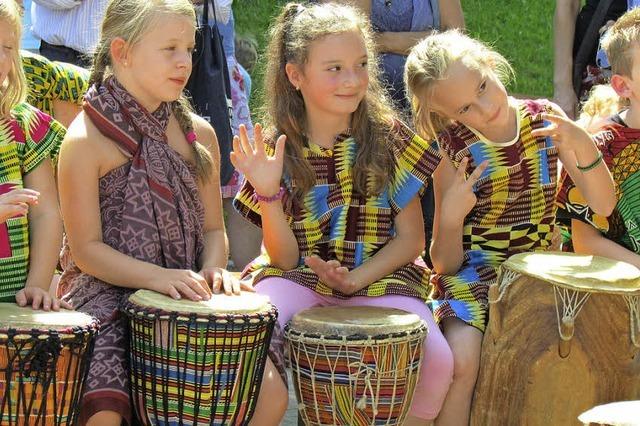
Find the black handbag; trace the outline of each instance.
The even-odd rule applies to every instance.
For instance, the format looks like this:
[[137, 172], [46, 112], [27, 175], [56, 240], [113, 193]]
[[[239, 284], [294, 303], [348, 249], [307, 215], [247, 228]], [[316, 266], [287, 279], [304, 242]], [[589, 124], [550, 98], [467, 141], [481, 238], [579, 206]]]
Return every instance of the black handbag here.
[[202, 22], [197, 31], [192, 72], [186, 86], [193, 106], [196, 112], [210, 123], [216, 132], [220, 154], [220, 185], [225, 185], [233, 175], [234, 169], [230, 160], [230, 153], [232, 149], [232, 143], [231, 116], [232, 112], [231, 93], [228, 67], [222, 44], [222, 39], [217, 26], [217, 19], [214, 5], [210, 5], [214, 12], [215, 25], [209, 26], [209, 0], [204, 1]]

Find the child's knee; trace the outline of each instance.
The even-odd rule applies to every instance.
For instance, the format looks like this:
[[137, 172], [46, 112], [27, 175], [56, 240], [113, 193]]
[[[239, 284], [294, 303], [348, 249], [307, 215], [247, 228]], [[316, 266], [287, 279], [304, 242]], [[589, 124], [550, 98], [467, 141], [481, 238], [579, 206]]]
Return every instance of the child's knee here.
[[453, 377], [455, 381], [475, 383], [478, 374], [480, 363], [480, 357], [477, 351], [462, 347], [453, 349]]

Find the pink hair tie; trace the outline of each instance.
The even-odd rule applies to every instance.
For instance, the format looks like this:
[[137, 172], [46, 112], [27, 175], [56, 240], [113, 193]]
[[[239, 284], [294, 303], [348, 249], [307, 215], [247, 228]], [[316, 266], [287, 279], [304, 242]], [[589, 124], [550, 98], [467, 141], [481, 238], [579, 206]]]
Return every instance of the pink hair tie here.
[[197, 140], [197, 136], [195, 132], [193, 131], [191, 131], [185, 134], [187, 142], [191, 145]]

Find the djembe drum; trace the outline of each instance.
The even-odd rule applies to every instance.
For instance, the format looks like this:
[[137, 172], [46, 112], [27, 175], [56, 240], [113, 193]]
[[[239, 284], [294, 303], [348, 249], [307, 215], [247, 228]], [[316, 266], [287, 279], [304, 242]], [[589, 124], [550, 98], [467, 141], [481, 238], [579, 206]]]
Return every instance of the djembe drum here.
[[640, 426], [640, 401], [621, 401], [597, 406], [581, 414], [577, 419], [587, 426], [592, 424], [618, 426]]
[[396, 309], [376, 307], [318, 307], [301, 311], [296, 314], [285, 328], [285, 336], [289, 344], [289, 354], [297, 396], [300, 419], [307, 425], [401, 425], [408, 412], [418, 378], [423, 355], [422, 346], [427, 333], [427, 326], [418, 316]]
[[129, 298], [123, 309], [129, 319], [130, 333], [131, 385], [135, 411], [139, 419], [146, 425], [246, 425], [253, 414], [262, 378], [270, 340], [277, 313], [266, 297], [251, 293], [233, 296], [215, 295], [208, 301], [196, 302], [184, 300], [178, 301], [153, 291], [139, 290]]
[[640, 271], [631, 265], [596, 256], [549, 252], [517, 254], [503, 264], [496, 283], [489, 290], [489, 322], [483, 341], [479, 376], [475, 391], [471, 420], [476, 425], [574, 425], [580, 413], [595, 405], [618, 400], [637, 399], [640, 395]]
[[12, 303], [0, 303], [0, 425], [76, 425], [79, 404], [93, 349], [95, 335], [98, 328], [96, 320], [83, 313], [65, 310], [48, 312], [19, 307]]

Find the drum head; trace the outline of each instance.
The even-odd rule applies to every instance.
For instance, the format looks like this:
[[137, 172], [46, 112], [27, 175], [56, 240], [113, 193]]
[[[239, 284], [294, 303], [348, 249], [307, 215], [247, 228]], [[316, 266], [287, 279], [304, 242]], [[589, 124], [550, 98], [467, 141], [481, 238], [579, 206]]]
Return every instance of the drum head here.
[[13, 303], [0, 303], [0, 327], [3, 329], [30, 330], [34, 329], [45, 330], [67, 330], [76, 327], [86, 327], [96, 322], [91, 316], [80, 312], [62, 309], [59, 311], [50, 311], [34, 310], [29, 307], [21, 307]]
[[359, 306], [345, 307], [332, 306], [330, 307], [316, 307], [300, 311], [294, 315], [289, 324], [290, 329], [307, 334], [315, 334], [327, 336], [340, 336], [363, 335], [369, 336], [386, 335], [411, 331], [421, 327], [424, 323], [419, 316], [402, 310], [392, 308]]
[[159, 309], [168, 312], [191, 313], [210, 315], [211, 314], [249, 314], [269, 311], [271, 308], [268, 297], [254, 293], [244, 292], [240, 295], [228, 296], [224, 294], [214, 294], [210, 300], [197, 302], [186, 299], [176, 300], [168, 296], [149, 290], [142, 289], [137, 291], [129, 297], [129, 302], [142, 307]]
[[542, 280], [567, 289], [584, 292], [592, 292], [628, 295], [640, 295], [640, 270], [634, 266], [621, 261], [617, 261], [598, 256], [584, 255], [560, 252], [542, 252], [538, 253], [522, 253], [514, 255], [505, 261], [502, 268]]
[[640, 425], [640, 401], [623, 401], [597, 406], [581, 414], [577, 419], [585, 424], [589, 424], [593, 423], [620, 426]]

